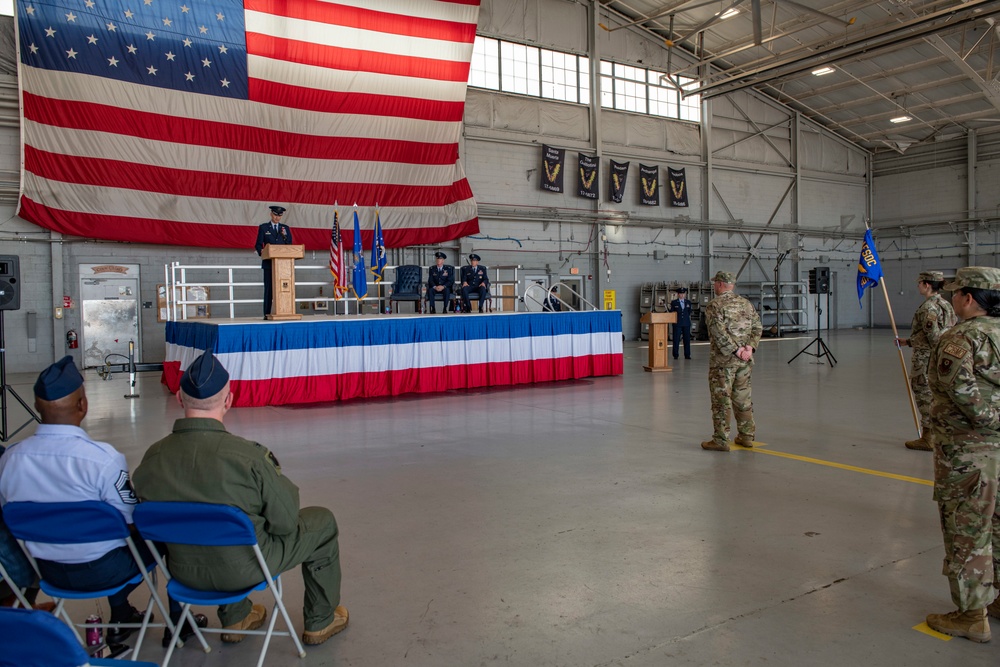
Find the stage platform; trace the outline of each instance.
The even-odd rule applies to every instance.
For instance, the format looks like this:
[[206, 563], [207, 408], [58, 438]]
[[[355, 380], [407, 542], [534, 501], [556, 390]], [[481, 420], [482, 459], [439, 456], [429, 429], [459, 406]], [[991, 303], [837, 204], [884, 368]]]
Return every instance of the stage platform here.
[[442, 391], [452, 389], [525, 384], [623, 374], [621, 311], [589, 311], [583, 312], [409, 315], [314, 316], [295, 321], [232, 320], [166, 322], [166, 348], [163, 382], [175, 393], [183, 370], [204, 350], [211, 348], [229, 371], [235, 407], [324, 402]]

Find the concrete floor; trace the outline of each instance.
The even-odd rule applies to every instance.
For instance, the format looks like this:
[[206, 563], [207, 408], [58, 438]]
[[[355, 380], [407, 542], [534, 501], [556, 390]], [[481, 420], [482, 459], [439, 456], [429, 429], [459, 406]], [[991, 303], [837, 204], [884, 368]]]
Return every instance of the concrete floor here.
[[[786, 363], [810, 338], [763, 341], [753, 379], [760, 451], [706, 452], [698, 444], [710, 436], [706, 346], [695, 346], [693, 361], [680, 360], [672, 373], [644, 374], [645, 344], [626, 343], [623, 377], [317, 406], [236, 409], [226, 419], [231, 431], [269, 445], [307, 503], [329, 506], [340, 521], [345, 603], [352, 614], [348, 630], [298, 660], [287, 640], [276, 639], [269, 650], [269, 665], [459, 666], [496, 664], [589, 666], [730, 665], [995, 665], [1000, 659], [1000, 621], [992, 645], [936, 638], [913, 629], [928, 613], [952, 609], [941, 567], [942, 545], [931, 495], [931, 454], [902, 448], [915, 433], [890, 332], [846, 331], [827, 336], [838, 367], [804, 356]], [[105, 382], [88, 372], [89, 433], [122, 449], [134, 468], [147, 445], [167, 433], [180, 410], [153, 373], [140, 376], [138, 400], [128, 400], [125, 376]], [[225, 647], [215, 638], [207, 656], [192, 642], [178, 652], [172, 665], [211, 666], [250, 664], [260, 640]], [[301, 577], [296, 571], [284, 577], [292, 619], [301, 624]], [[30, 397], [34, 376], [13, 377], [19, 394]], [[156, 641], [145, 659], [163, 656]]]

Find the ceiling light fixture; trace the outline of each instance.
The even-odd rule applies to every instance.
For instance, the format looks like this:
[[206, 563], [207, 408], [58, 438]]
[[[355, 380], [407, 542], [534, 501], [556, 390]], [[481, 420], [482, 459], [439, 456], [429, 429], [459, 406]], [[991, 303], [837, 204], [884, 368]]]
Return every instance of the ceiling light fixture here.
[[833, 67], [827, 66], [812, 71], [811, 74], [817, 76], [821, 76], [832, 73], [836, 70]]
[[904, 115], [889, 119], [890, 122], [895, 124], [907, 122], [912, 120], [911, 116]]
[[720, 20], [724, 20], [736, 16], [741, 11], [737, 8], [730, 8], [719, 16]]

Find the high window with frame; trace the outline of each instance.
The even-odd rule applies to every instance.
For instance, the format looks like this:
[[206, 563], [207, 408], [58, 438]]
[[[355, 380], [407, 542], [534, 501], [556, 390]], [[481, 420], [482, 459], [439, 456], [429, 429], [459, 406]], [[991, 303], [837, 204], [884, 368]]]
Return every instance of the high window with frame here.
[[[477, 35], [470, 68], [469, 86], [582, 104], [590, 104], [590, 62], [586, 56], [515, 43]], [[660, 71], [602, 60], [600, 64], [601, 106], [607, 108], [696, 122], [700, 121], [700, 98], [696, 94], [683, 99], [679, 91], [698, 87], [694, 79], [679, 76], [671, 77]]]

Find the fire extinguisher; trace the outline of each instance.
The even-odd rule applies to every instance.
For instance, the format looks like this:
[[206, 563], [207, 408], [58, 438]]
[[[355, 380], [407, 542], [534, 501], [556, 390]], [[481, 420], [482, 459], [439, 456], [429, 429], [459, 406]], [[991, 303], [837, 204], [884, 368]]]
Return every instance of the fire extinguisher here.
[[66, 341], [68, 349], [78, 349], [78, 335], [76, 331], [71, 329], [66, 332]]

